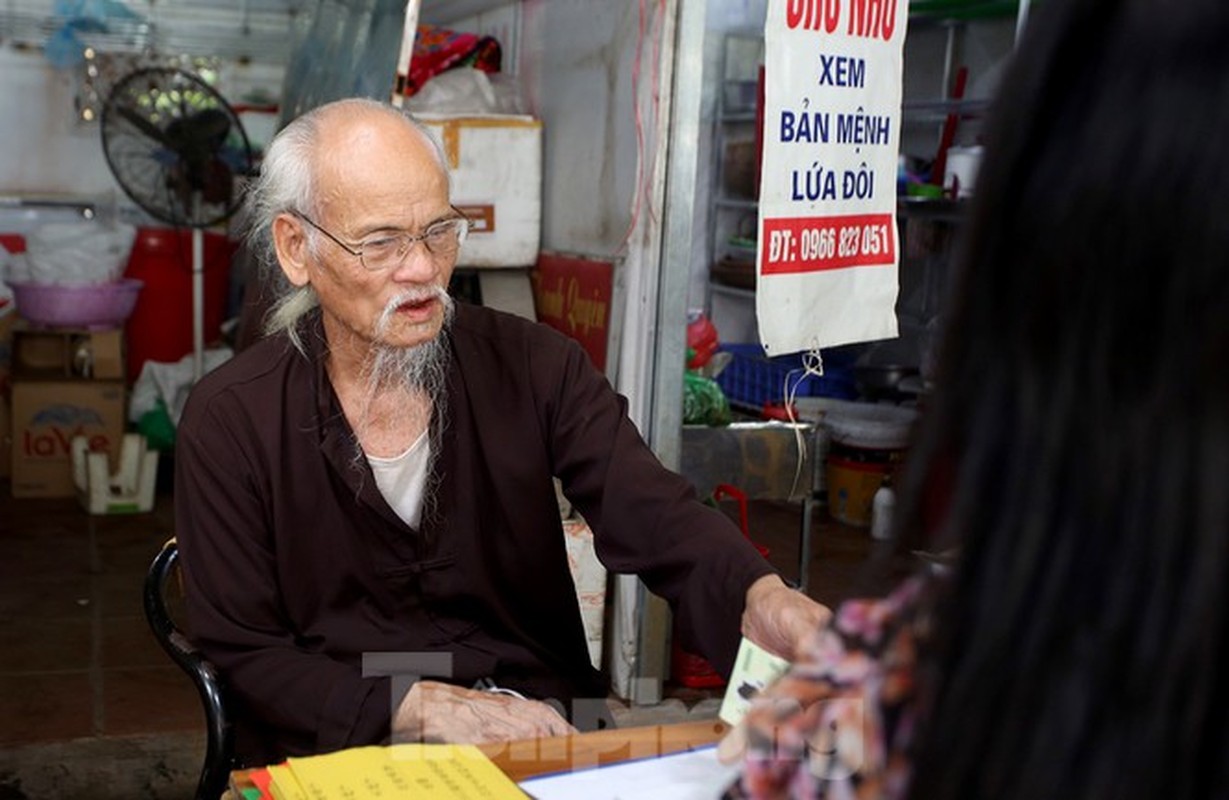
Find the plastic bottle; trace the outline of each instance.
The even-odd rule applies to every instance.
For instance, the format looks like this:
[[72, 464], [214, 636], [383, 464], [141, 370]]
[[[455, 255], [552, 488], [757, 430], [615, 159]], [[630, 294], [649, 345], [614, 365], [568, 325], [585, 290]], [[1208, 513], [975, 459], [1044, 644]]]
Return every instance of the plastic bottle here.
[[874, 540], [883, 541], [891, 538], [892, 518], [895, 502], [895, 495], [890, 478], [885, 477], [882, 484], [876, 491], [872, 500], [871, 527], [871, 535]]

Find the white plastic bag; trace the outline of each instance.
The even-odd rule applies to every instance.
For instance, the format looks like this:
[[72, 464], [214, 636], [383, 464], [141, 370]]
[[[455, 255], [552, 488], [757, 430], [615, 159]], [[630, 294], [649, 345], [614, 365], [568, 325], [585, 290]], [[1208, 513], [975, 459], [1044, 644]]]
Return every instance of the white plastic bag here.
[[137, 233], [136, 227], [125, 224], [106, 224], [95, 221], [45, 223], [28, 236], [24, 275], [12, 274], [10, 279], [44, 283], [75, 284], [112, 282], [122, 277]]
[[[139, 422], [144, 414], [157, 408], [158, 400], [162, 401], [173, 424], [177, 427], [186, 401], [193, 384], [194, 354], [190, 353], [176, 362], [164, 362], [146, 361], [134, 385], [129, 404], [128, 419], [134, 423]], [[235, 353], [228, 347], [206, 349], [203, 353], [203, 371], [207, 373], [231, 358]]]
[[522, 114], [523, 109], [516, 83], [497, 75], [489, 75], [481, 70], [470, 68], [452, 68], [430, 78], [415, 95], [405, 100], [405, 108], [415, 114]]

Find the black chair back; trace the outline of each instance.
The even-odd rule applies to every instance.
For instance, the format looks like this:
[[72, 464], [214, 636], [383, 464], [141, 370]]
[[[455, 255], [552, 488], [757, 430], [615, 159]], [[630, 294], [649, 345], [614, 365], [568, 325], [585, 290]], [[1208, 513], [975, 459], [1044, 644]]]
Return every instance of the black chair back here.
[[169, 581], [178, 579], [178, 552], [176, 539], [172, 538], [166, 543], [150, 565], [144, 584], [144, 611], [155, 638], [176, 664], [186, 672], [198, 690], [205, 711], [207, 727], [207, 749], [195, 796], [199, 800], [217, 800], [226, 789], [233, 766], [233, 736], [231, 722], [226, 711], [222, 686], [215, 667], [203, 657], [179, 629], [168, 611], [166, 593]]

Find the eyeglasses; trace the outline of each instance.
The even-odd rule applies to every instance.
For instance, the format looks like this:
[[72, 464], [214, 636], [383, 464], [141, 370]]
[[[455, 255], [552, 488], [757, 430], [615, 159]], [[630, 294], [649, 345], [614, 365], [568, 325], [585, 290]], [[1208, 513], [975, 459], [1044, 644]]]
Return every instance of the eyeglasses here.
[[291, 210], [293, 214], [321, 233], [351, 255], [358, 257], [363, 267], [370, 271], [382, 271], [396, 268], [403, 263], [416, 242], [421, 241], [431, 255], [441, 259], [454, 257], [471, 228], [471, 221], [454, 208], [458, 216], [437, 221], [420, 234], [404, 232], [374, 235], [354, 245], [349, 245], [322, 227], [302, 212]]

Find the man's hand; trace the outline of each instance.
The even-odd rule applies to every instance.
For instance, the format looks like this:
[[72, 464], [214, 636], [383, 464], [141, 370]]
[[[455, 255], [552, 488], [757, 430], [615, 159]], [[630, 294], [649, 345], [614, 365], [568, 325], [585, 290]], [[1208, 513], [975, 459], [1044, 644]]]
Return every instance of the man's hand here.
[[806, 640], [816, 635], [832, 616], [829, 609], [788, 586], [776, 575], [767, 575], [755, 581], [747, 591], [746, 604], [741, 623], [742, 634], [761, 647], [792, 662], [798, 660]]
[[393, 721], [393, 738], [397, 741], [456, 743], [472, 744], [571, 734], [577, 731], [547, 703], [519, 698], [512, 695], [473, 690], [434, 681], [417, 681], [401, 702]]

